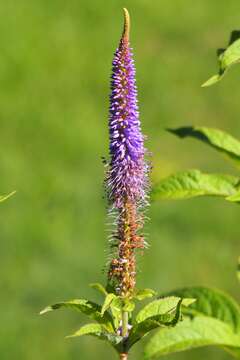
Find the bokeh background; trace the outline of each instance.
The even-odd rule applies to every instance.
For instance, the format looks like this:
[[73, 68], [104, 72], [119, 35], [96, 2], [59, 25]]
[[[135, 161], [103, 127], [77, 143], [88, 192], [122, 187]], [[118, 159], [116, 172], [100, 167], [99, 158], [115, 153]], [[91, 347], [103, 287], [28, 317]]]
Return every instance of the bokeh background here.
[[[17, 195], [0, 205], [0, 319], [0, 360], [67, 360], [114, 359], [115, 353], [103, 343], [91, 338], [64, 341], [64, 336], [74, 332], [85, 320], [84, 316], [70, 311], [52, 313], [45, 317], [38, 317], [41, 308], [56, 301], [79, 297], [90, 297], [94, 300], [101, 300], [87, 284], [95, 281], [104, 282], [105, 276], [102, 270], [106, 260], [107, 247], [106, 234], [106, 209], [102, 188], [104, 172], [101, 157], [108, 155], [108, 134], [107, 129], [109, 82], [112, 57], [122, 30], [122, 6], [128, 7], [132, 17], [132, 44], [134, 48], [137, 71], [141, 117], [144, 133], [148, 135], [147, 146], [152, 153], [153, 171], [152, 176], [153, 182], [175, 171], [192, 168], [218, 172], [236, 172], [220, 155], [200, 143], [190, 140], [182, 141], [165, 132], [165, 128], [191, 124], [218, 127], [240, 137], [239, 103], [240, 85], [240, 67], [236, 66], [220, 84], [204, 90], [199, 86], [217, 70], [215, 49], [226, 45], [231, 30], [240, 28], [239, 2], [235, 0], [203, 0], [194, 2], [190, 0], [124, 0], [87, 1], [77, 0], [7, 0], [0, 3], [0, 189], [2, 194], [17, 190]], [[239, 248], [239, 207], [219, 199], [204, 198], [184, 201], [160, 202], [153, 204], [149, 210], [150, 220], [145, 228], [150, 247], [140, 259], [138, 282], [139, 287], [152, 287], [161, 292], [187, 285], [206, 285], [221, 288], [239, 298], [239, 290], [235, 275], [235, 270]], [[207, 348], [168, 356], [168, 360], [209, 359], [227, 360], [231, 358], [220, 350]], [[140, 345], [133, 350], [132, 359], [141, 359], [142, 349]]]

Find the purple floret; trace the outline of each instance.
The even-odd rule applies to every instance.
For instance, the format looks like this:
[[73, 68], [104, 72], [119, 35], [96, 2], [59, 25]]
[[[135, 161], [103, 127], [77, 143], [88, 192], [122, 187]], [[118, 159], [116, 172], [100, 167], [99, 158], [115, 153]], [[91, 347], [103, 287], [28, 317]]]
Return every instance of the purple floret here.
[[128, 40], [122, 38], [118, 49], [117, 49], [113, 60], [110, 102], [110, 115], [109, 122], [110, 144], [110, 153], [111, 159], [107, 182], [109, 200], [116, 208], [121, 208], [125, 201], [132, 201], [138, 203], [144, 202], [146, 197], [146, 182], [148, 167], [144, 159], [145, 152], [144, 145], [144, 138], [141, 132], [137, 102], [137, 91], [135, 81], [135, 69], [131, 51]]

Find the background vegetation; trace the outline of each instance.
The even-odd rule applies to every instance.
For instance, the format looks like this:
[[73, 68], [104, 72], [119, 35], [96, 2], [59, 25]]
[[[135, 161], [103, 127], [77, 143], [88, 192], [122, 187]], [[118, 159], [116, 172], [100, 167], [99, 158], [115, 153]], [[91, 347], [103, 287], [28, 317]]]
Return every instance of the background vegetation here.
[[[179, 170], [198, 167], [206, 171], [219, 172], [230, 170], [220, 155], [193, 140], [183, 142], [164, 132], [164, 128], [191, 124], [221, 128], [240, 138], [239, 78], [240, 68], [235, 67], [219, 85], [201, 90], [200, 85], [216, 71], [215, 48], [227, 46], [229, 31], [240, 28], [239, 6], [236, 0], [169, 1], [135, 0], [93, 1], [71, 0], [8, 0], [0, 3], [0, 189], [3, 194], [15, 189], [19, 192], [0, 207], [0, 226], [1, 232], [0, 253], [1, 273], [0, 277], [1, 305], [0, 360], [49, 360], [106, 359], [114, 356], [113, 351], [97, 340], [86, 338], [65, 341], [63, 337], [78, 328], [84, 317], [75, 313], [55, 313], [45, 318], [38, 317], [39, 310], [49, 303], [80, 296], [90, 296], [97, 301], [97, 296], [87, 283], [95, 281], [104, 282], [103, 268], [106, 258], [106, 212], [102, 194], [103, 168], [101, 156], [107, 156], [108, 138], [107, 129], [109, 82], [111, 61], [122, 27], [122, 6], [128, 7], [132, 17], [132, 45], [134, 46], [143, 130], [148, 136], [147, 146], [153, 154], [153, 181]], [[195, 199], [181, 202], [163, 202], [153, 204], [149, 212], [151, 220], [146, 228], [150, 248], [140, 260], [138, 285], [164, 291], [185, 285], [207, 285], [224, 289], [237, 297], [239, 290], [235, 276], [235, 267], [239, 250], [239, 206], [217, 199]], [[201, 349], [166, 357], [173, 360], [208, 358], [222, 360], [228, 359], [228, 355], [219, 350]], [[135, 358], [141, 359], [139, 346], [135, 351]]]

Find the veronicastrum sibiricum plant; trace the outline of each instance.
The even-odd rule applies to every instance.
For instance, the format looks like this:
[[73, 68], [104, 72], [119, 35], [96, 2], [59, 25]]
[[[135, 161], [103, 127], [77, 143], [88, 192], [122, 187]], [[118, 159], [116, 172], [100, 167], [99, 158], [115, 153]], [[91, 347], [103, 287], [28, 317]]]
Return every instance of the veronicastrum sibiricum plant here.
[[110, 259], [108, 263], [107, 280], [106, 288], [99, 284], [92, 284], [92, 286], [102, 292], [105, 298], [102, 306], [84, 299], [80, 299], [59, 303], [45, 309], [42, 313], [63, 307], [76, 308], [98, 322], [85, 325], [72, 336], [79, 336], [85, 334], [97, 336], [108, 341], [117, 351], [122, 359], [126, 359], [130, 348], [134, 344], [151, 330], [160, 326], [174, 326], [181, 317], [181, 305], [188, 306], [193, 300], [172, 296], [155, 300], [140, 311], [134, 318], [133, 313], [135, 306], [135, 301], [140, 301], [155, 295], [154, 291], [150, 289], [140, 290], [136, 288], [136, 250], [145, 248], [145, 242], [142, 231], [144, 223], [144, 212], [148, 202], [150, 164], [145, 160], [146, 152], [144, 145], [144, 137], [141, 130], [137, 101], [137, 94], [134, 62], [129, 40], [130, 30], [130, 19], [128, 11], [124, 8], [124, 26], [119, 45], [115, 53], [112, 64], [111, 89], [109, 115], [109, 150], [110, 158], [107, 164], [105, 186], [110, 218], [113, 218], [113, 228], [110, 238]]
[[[229, 336], [224, 340], [216, 341], [215, 326], [222, 325], [215, 312], [208, 312], [219, 301], [221, 305], [220, 316], [224, 311], [224, 306], [231, 301], [231, 311], [235, 313], [239, 310], [232, 299], [228, 300], [224, 294], [209, 289], [199, 288], [182, 289], [156, 297], [155, 291], [148, 289], [137, 289], [136, 284], [136, 256], [139, 249], [144, 250], [146, 242], [143, 235], [144, 213], [149, 201], [150, 182], [149, 180], [150, 166], [146, 158], [146, 153], [137, 104], [137, 92], [135, 80], [135, 70], [130, 42], [130, 19], [128, 11], [124, 8], [124, 27], [120, 42], [113, 59], [112, 70], [109, 118], [109, 161], [106, 161], [106, 170], [105, 187], [110, 219], [113, 219], [113, 228], [110, 238], [110, 256], [107, 273], [106, 286], [96, 283], [90, 285], [103, 295], [104, 299], [101, 305], [86, 299], [76, 299], [57, 303], [44, 309], [41, 314], [61, 308], [71, 308], [81, 312], [94, 321], [84, 325], [70, 337], [78, 337], [84, 335], [94, 336], [109, 343], [117, 352], [120, 359], [126, 360], [132, 346], [139, 341], [153, 329], [160, 328], [160, 332], [155, 335], [146, 347], [145, 358], [150, 359], [169, 353], [200, 345], [218, 344], [234, 349], [238, 340], [237, 336], [230, 341]], [[135, 303], [152, 297], [156, 298], [142, 307], [139, 312], [135, 314]], [[203, 299], [205, 306], [198, 307], [196, 299]], [[206, 337], [206, 328], [208, 332]]]

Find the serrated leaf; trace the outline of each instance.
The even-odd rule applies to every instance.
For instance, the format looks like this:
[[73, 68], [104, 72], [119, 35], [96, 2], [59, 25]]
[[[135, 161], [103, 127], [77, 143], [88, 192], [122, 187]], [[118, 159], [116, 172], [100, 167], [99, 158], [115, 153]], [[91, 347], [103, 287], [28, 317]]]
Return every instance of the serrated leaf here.
[[155, 315], [144, 318], [144, 320], [139, 322], [136, 322], [133, 326], [129, 334], [129, 336], [127, 344], [127, 348], [129, 349], [138, 341], [152, 330], [157, 328], [161, 326], [174, 326], [179, 321], [181, 314], [180, 308], [181, 308], [182, 299], [179, 299], [177, 304], [173, 311], [172, 310], [168, 313]]
[[198, 170], [189, 170], [172, 175], [162, 180], [157, 184], [153, 188], [152, 196], [153, 200], [164, 199], [186, 199], [199, 196], [215, 196], [228, 197], [236, 193], [236, 186], [238, 186], [239, 178], [234, 176], [215, 174], [207, 174], [203, 173]]
[[103, 304], [101, 311], [101, 315], [103, 316], [103, 315], [109, 308], [114, 298], [115, 300], [116, 296], [116, 295], [112, 293], [109, 294], [108, 293]]
[[185, 319], [177, 324], [174, 328], [164, 328], [157, 332], [149, 341], [145, 349], [145, 359], [153, 359], [168, 354], [193, 348], [202, 346], [213, 345], [225, 346], [233, 348], [239, 348], [240, 340], [239, 334], [234, 333], [229, 325], [217, 319], [205, 316], [198, 316], [193, 319]]
[[61, 308], [70, 308], [74, 310], [80, 311], [82, 313], [95, 320], [99, 323], [102, 324], [103, 327], [109, 331], [113, 331], [114, 330], [112, 318], [108, 312], [105, 312], [102, 316], [101, 311], [101, 306], [91, 301], [84, 299], [75, 299], [73, 300], [57, 303], [53, 305], [47, 307], [40, 312], [41, 315]]
[[217, 82], [221, 80], [227, 71], [235, 64], [239, 63], [240, 61], [240, 40], [238, 37], [238, 39], [234, 41], [235, 42], [230, 41], [230, 45], [225, 49], [222, 49], [218, 54], [219, 70], [218, 74], [212, 77], [202, 85], [202, 87], [206, 87], [212, 85]]
[[191, 303], [196, 300], [192, 299], [182, 299], [181, 297], [173, 296], [169, 296], [167, 297], [161, 298], [153, 301], [148, 304], [141, 309], [137, 315], [135, 320], [137, 324], [138, 323], [142, 322], [148, 318], [149, 318], [161, 315], [168, 315], [174, 313], [179, 302], [181, 299], [182, 305], [189, 306]]
[[16, 191], [14, 191], [10, 193], [9, 194], [0, 196], [0, 202], [3, 202], [4, 201], [16, 193]]
[[183, 314], [185, 314], [185, 318], [182, 322], [177, 324], [175, 328], [162, 329], [151, 339], [146, 348], [146, 359], [154, 358], [174, 352], [190, 349], [196, 347], [208, 345], [218, 345], [225, 348], [224, 349], [239, 359], [240, 351], [240, 309], [236, 301], [229, 296], [218, 290], [201, 287], [191, 287], [177, 290], [169, 293], [176, 296], [194, 297], [197, 300], [187, 308], [182, 309]]
[[231, 135], [221, 130], [215, 128], [201, 127], [193, 127], [190, 126], [186, 127], [182, 127], [175, 129], [168, 129], [169, 132], [174, 134], [181, 138], [192, 137], [205, 143], [209, 145], [215, 149], [221, 152], [229, 158], [235, 161], [235, 164], [240, 165], [240, 141]]
[[99, 283], [93, 283], [89, 284], [90, 287], [98, 291], [105, 296], [109, 295], [108, 294], [108, 293], [103, 285]]
[[114, 347], [120, 344], [123, 339], [122, 337], [115, 334], [106, 332], [103, 327], [99, 324], [87, 324], [83, 326], [73, 334], [66, 337], [69, 338], [78, 337], [86, 335], [89, 335], [94, 336], [102, 340], [108, 341]]
[[156, 295], [156, 292], [154, 290], [146, 288], [147, 289], [137, 290], [134, 296], [134, 298], [140, 301], [144, 300], [144, 299], [152, 297]]
[[184, 313], [192, 315], [203, 315], [215, 318], [222, 321], [227, 324], [231, 327], [233, 331], [240, 333], [240, 307], [236, 301], [230, 296], [219, 290], [205, 287], [189, 287], [187, 288], [179, 289], [167, 294], [176, 296], [183, 297], [195, 298], [196, 300], [191, 306], [183, 310]]

